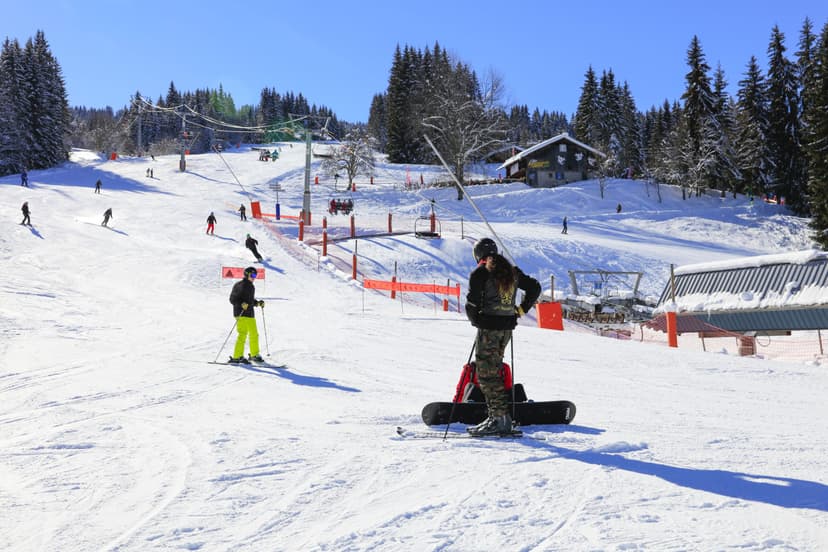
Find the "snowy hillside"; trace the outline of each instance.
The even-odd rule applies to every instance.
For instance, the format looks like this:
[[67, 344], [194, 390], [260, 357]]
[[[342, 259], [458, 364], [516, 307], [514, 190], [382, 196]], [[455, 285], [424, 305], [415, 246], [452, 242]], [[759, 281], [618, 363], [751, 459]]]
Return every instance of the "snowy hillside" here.
[[[360, 179], [352, 195], [324, 175], [312, 189], [313, 225], [305, 231], [308, 241], [321, 237], [321, 219], [330, 199], [352, 197], [358, 235], [387, 233], [389, 213], [395, 235], [333, 242], [324, 258], [318, 245], [299, 245], [296, 221], [264, 222], [250, 218], [251, 198], [273, 213], [277, 194], [282, 214], [297, 215], [303, 202], [304, 148], [284, 145], [277, 162], [262, 162], [251, 148], [187, 157], [187, 172], [178, 171], [178, 156], [108, 161], [88, 152], [76, 152], [64, 167], [29, 173], [30, 188], [21, 187], [16, 175], [0, 179], [0, 255], [4, 276], [0, 291], [0, 543], [12, 551], [161, 550], [802, 550], [828, 550], [828, 416], [825, 362], [784, 363], [539, 329], [530, 316], [514, 333], [514, 372], [532, 400], [572, 399], [579, 411], [570, 426], [528, 426], [522, 440], [406, 440], [395, 435], [395, 426], [424, 430], [419, 411], [429, 401], [450, 400], [475, 334], [453, 300], [447, 313], [427, 296], [410, 293], [394, 301], [351, 280], [351, 258], [357, 254], [359, 277], [402, 281], [464, 285], [472, 264], [471, 244], [489, 232], [472, 207], [451, 189], [406, 190], [405, 183], [446, 179], [437, 167], [381, 165], [372, 184]], [[611, 180], [602, 199], [595, 181], [538, 191], [516, 184], [469, 187], [469, 192], [522, 270], [566, 294], [569, 270], [594, 269], [643, 271], [642, 291], [660, 294], [670, 266], [810, 249], [806, 221], [787, 215], [781, 207], [712, 196], [682, 200], [678, 190], [633, 181]], [[258, 240], [266, 276], [255, 285], [266, 306], [257, 312], [263, 351], [277, 368], [209, 364], [228, 357], [235, 335], [228, 295], [234, 279], [221, 279], [221, 267], [247, 267], [254, 259], [243, 243], [248, 232]], [[442, 238], [424, 241], [411, 235], [434, 201]], [[334, 239], [349, 235], [349, 217], [328, 215], [328, 233]], [[19, 226], [23, 201], [30, 205], [33, 227]], [[218, 216], [215, 236], [204, 235], [209, 212]], [[106, 208], [114, 210], [109, 229], [100, 225]], [[241, 222], [235, 209], [248, 204], [248, 221]], [[562, 217], [569, 217], [569, 234], [560, 234]], [[103, 193], [92, 193], [99, 177]]]

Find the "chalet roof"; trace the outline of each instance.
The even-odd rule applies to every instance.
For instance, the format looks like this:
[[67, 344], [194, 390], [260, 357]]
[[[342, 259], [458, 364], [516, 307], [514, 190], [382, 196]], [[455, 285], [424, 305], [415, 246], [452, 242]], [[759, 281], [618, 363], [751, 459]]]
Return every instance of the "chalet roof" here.
[[560, 134], [532, 146], [516, 154], [508, 159], [497, 168], [500, 169], [510, 166], [524, 158], [525, 158], [536, 152], [544, 149], [556, 143], [561, 141], [574, 144], [600, 157], [606, 157], [605, 154], [571, 137], [566, 131]]
[[681, 315], [695, 315], [720, 328], [737, 331], [828, 329], [828, 253], [814, 250], [793, 253], [747, 257], [726, 261], [687, 265], [675, 270], [675, 301], [671, 299], [672, 291], [669, 281], [659, 300], [656, 312], [674, 311]]

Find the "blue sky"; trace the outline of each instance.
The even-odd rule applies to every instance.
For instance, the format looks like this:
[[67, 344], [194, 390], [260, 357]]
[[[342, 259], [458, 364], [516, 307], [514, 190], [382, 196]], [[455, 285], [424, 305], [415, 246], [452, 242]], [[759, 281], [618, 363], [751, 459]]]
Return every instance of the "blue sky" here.
[[722, 65], [733, 93], [752, 54], [765, 66], [771, 31], [776, 24], [785, 35], [789, 57], [793, 57], [805, 17], [810, 17], [817, 35], [828, 20], [828, 4], [823, 0], [752, 1], [700, 0], [689, 3], [629, 1], [585, 1], [568, 3], [537, 0], [510, 3], [485, 0], [333, 1], [196, 2], [45, 0], [34, 4], [15, 2], [1, 8], [0, 37], [16, 38], [22, 43], [42, 29], [63, 70], [71, 105], [124, 107], [136, 90], [153, 99], [165, 94], [171, 80], [179, 90], [225, 87], [238, 105], [258, 103], [261, 89], [302, 92], [310, 102], [332, 108], [343, 121], [366, 121], [372, 96], [385, 90], [395, 45], [410, 45], [422, 50], [436, 41], [483, 75], [492, 68], [505, 79], [507, 103], [571, 114], [575, 111], [586, 69], [591, 65], [598, 73], [611, 68], [619, 82], [628, 82], [639, 110], [679, 98], [683, 91], [686, 52], [693, 35], [698, 35], [710, 66]]

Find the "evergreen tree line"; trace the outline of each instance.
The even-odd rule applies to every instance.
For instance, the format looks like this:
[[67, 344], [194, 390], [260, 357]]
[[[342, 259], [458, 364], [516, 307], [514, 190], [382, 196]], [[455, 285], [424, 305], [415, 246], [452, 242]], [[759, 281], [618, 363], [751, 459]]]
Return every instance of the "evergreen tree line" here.
[[60, 66], [52, 54], [43, 32], [39, 30], [34, 38], [30, 38], [22, 48], [17, 40], [5, 39], [0, 54], [0, 175], [20, 172], [24, 169], [39, 169], [51, 167], [68, 159], [69, 146], [68, 139], [71, 120], [63, 77]]
[[[312, 128], [321, 127], [327, 120], [329, 129], [335, 136], [340, 130], [341, 124], [331, 109], [310, 104], [303, 95], [290, 92], [281, 94], [272, 89], [262, 89], [259, 106], [244, 105], [237, 109], [231, 94], [219, 89], [199, 89], [193, 92], [180, 92], [171, 81], [166, 95], [153, 101], [142, 99], [141, 92], [136, 92], [133, 103], [113, 116], [111, 109], [91, 110], [84, 108], [73, 108], [75, 126], [72, 137], [74, 145], [102, 151], [118, 151], [134, 154], [145, 152], [156, 154], [176, 153], [180, 150], [184, 132], [183, 144], [193, 153], [209, 151], [216, 145], [227, 143], [263, 143], [273, 138], [267, 129], [282, 129], [287, 121], [307, 116], [313, 124]], [[297, 138], [281, 132], [280, 139]]]
[[687, 51], [686, 87], [680, 101], [667, 102], [644, 113], [637, 111], [626, 84], [618, 85], [612, 72], [604, 71], [599, 81], [591, 66], [587, 71], [573, 125], [575, 137], [608, 154], [602, 169], [605, 175], [619, 175], [629, 168], [639, 175], [682, 186], [686, 193], [698, 195], [711, 188], [726, 193], [782, 197], [796, 213], [813, 215], [823, 244], [828, 243], [823, 230], [828, 227], [826, 204], [828, 176], [824, 168], [828, 138], [828, 95], [825, 88], [828, 72], [828, 22], [819, 38], [814, 33], [811, 21], [806, 18], [799, 36], [798, 48], [792, 58], [786, 55], [785, 37], [777, 27], [773, 28], [767, 50], [769, 70], [764, 74], [755, 56], [748, 61], [735, 98], [726, 93], [728, 83], [721, 66], [711, 71], [698, 38], [694, 36]]
[[[422, 50], [406, 45], [401, 49], [399, 44], [394, 53], [386, 91], [374, 96], [371, 103], [367, 128], [381, 150], [388, 154], [389, 161], [397, 163], [433, 163], [436, 157], [421, 137], [429, 131], [423, 121], [443, 116], [447, 93], [444, 82], [472, 98], [476, 97], [483, 103], [481, 84], [477, 74], [464, 62], [452, 59], [436, 41], [433, 47]], [[509, 113], [500, 108], [504, 134], [500, 143], [525, 145], [544, 140], [565, 131], [571, 131], [564, 113], [535, 110], [530, 114], [528, 105], [511, 106]], [[480, 158], [490, 152], [480, 151]]]

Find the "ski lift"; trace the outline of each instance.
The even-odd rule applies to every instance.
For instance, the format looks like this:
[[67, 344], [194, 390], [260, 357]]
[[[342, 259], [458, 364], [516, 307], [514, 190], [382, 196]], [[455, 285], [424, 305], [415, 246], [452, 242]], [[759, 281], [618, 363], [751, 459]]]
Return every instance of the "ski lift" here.
[[422, 216], [415, 220], [414, 236], [418, 238], [427, 239], [441, 238], [441, 223], [432, 215], [430, 216]]
[[327, 212], [332, 215], [343, 214], [348, 215], [353, 211], [354, 205], [353, 199], [350, 196], [340, 197], [329, 196]]

